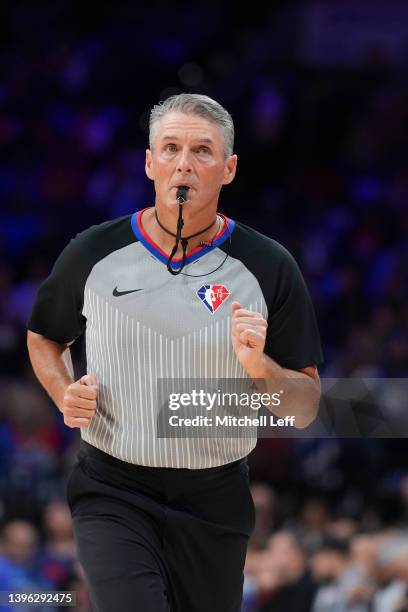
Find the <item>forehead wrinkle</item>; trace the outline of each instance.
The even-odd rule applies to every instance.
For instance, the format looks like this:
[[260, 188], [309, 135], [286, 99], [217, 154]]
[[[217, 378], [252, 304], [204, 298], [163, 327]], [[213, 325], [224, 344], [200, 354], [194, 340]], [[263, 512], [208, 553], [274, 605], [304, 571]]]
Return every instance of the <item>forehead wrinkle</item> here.
[[160, 122], [162, 126], [171, 127], [171, 126], [178, 127], [186, 127], [184, 126], [195, 128], [211, 127], [215, 127], [214, 123], [209, 121], [202, 117], [198, 117], [187, 115], [180, 115], [182, 116], [170, 117], [166, 116], [162, 118]]
[[[214, 144], [214, 142], [211, 138], [205, 137], [196, 136], [192, 135], [192, 138], [196, 139], [199, 142], [203, 142], [209, 144]], [[161, 138], [163, 141], [168, 140], [179, 140], [180, 137], [176, 135], [165, 135]]]
[[205, 138], [204, 133], [219, 131], [219, 127], [213, 123], [204, 118], [191, 116], [187, 115], [188, 116], [174, 117], [163, 117], [159, 126], [159, 132], [166, 134], [175, 132], [181, 129], [183, 131], [189, 132], [193, 131], [198, 132]]

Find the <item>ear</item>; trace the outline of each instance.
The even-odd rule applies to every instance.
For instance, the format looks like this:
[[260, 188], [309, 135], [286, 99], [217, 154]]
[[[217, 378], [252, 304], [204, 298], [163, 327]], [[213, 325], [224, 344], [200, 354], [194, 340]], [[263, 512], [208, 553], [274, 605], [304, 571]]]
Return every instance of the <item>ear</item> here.
[[151, 152], [150, 149], [147, 149], [146, 152], [145, 166], [145, 170], [146, 174], [149, 179], [154, 180], [154, 170], [153, 157]]
[[223, 185], [230, 184], [233, 180], [235, 176], [236, 172], [237, 164], [237, 159], [238, 159], [236, 154], [229, 156], [225, 165], [223, 182], [222, 183]]

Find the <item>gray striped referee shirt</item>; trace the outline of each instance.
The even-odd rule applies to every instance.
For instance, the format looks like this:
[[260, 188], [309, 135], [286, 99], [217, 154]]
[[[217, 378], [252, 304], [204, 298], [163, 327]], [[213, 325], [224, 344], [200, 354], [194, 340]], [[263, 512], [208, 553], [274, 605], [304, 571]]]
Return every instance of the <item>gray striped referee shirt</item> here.
[[90, 227], [71, 241], [58, 258], [50, 275], [40, 288], [28, 322], [29, 329], [59, 343], [69, 342], [85, 334], [87, 370], [96, 374], [99, 386], [97, 409], [89, 427], [81, 430], [81, 436], [88, 443], [121, 460], [139, 465], [198, 469], [222, 465], [246, 456], [256, 445], [256, 433], [235, 437], [159, 437], [157, 430], [158, 403], [156, 382], [161, 379], [248, 379], [231, 345], [231, 301], [236, 300], [245, 308], [262, 313], [268, 322], [265, 352], [285, 368], [298, 369], [322, 362], [319, 335], [311, 300], [299, 269], [293, 258], [282, 245], [250, 228], [225, 217], [224, 227], [210, 246], [199, 247], [189, 256], [182, 274], [173, 277], [166, 269], [167, 256], [143, 231], [140, 212]]

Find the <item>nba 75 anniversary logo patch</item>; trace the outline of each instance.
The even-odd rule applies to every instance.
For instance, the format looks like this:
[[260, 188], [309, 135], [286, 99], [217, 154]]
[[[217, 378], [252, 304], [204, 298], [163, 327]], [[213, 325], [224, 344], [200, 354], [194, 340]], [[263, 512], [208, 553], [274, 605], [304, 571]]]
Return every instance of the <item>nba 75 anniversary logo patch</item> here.
[[204, 285], [198, 290], [197, 294], [204, 304], [213, 315], [217, 309], [218, 309], [225, 300], [229, 297], [230, 293], [226, 287], [222, 285], [209, 285]]

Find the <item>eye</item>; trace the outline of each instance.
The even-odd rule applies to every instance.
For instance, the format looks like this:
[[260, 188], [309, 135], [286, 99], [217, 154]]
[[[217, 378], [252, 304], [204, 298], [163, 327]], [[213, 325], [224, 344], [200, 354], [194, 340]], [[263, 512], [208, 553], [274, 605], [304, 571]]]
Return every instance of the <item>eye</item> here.
[[174, 143], [170, 143], [165, 146], [165, 151], [171, 153], [172, 153], [176, 152], [177, 148], [175, 144]]
[[198, 150], [199, 154], [200, 153], [206, 154], [204, 155], [210, 154], [210, 149], [209, 151], [208, 147], [202, 146], [200, 146]]

